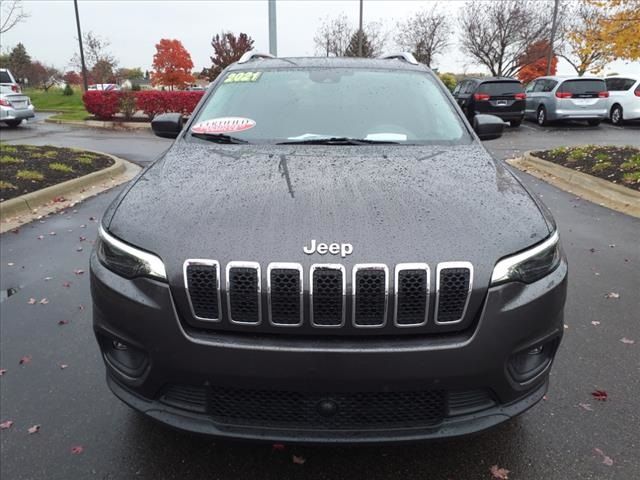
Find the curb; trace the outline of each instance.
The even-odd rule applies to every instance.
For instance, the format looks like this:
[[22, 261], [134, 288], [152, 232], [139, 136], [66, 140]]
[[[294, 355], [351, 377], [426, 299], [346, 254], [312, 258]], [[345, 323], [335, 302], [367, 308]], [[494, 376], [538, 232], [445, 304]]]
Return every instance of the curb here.
[[111, 121], [89, 120], [82, 121], [72, 120], [64, 120], [49, 118], [45, 118], [44, 122], [49, 123], [78, 126], [92, 128], [117, 129], [144, 130], [143, 129], [151, 130], [151, 122], [147, 122], [143, 123], [139, 122], [117, 122]]
[[29, 213], [52, 201], [57, 197], [65, 196], [79, 189], [86, 188], [117, 176], [123, 173], [126, 169], [126, 165], [124, 160], [106, 153], [86, 150], [85, 151], [107, 156], [113, 159], [115, 163], [107, 168], [73, 179], [13, 198], [0, 203], [0, 219], [4, 220], [8, 217], [13, 216], [17, 216]]
[[569, 168], [558, 165], [535, 156], [530, 152], [525, 152], [523, 157], [506, 160], [509, 164], [549, 183], [561, 189], [572, 193], [592, 202], [625, 214], [640, 218], [640, 192], [625, 187]]

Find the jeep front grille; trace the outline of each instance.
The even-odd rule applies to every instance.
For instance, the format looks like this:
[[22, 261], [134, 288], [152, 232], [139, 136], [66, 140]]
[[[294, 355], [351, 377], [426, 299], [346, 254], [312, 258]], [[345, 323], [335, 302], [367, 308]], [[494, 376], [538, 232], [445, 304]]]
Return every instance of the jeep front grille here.
[[[260, 264], [253, 262], [229, 262], [222, 273], [217, 260], [186, 260], [184, 267], [185, 286], [191, 312], [196, 320], [220, 322], [226, 318], [230, 324], [240, 324], [248, 326], [267, 325], [292, 328], [307, 324], [316, 328], [344, 328], [349, 318], [349, 328], [362, 329], [415, 328], [424, 327], [433, 332], [447, 325], [462, 323], [466, 316], [473, 284], [473, 265], [468, 262], [444, 262], [437, 265], [435, 276], [435, 301], [431, 301], [432, 269], [425, 263], [404, 263], [395, 265], [390, 278], [390, 269], [384, 264], [356, 264], [350, 273], [351, 286], [347, 286], [347, 270], [341, 264], [313, 264], [306, 275], [302, 265], [294, 263], [272, 263], [267, 266], [265, 278], [267, 286], [266, 293], [262, 290], [262, 272]], [[263, 322], [263, 301], [268, 321]], [[221, 300], [222, 293], [226, 301], [223, 310]], [[219, 287], [224, 280], [226, 291]]]

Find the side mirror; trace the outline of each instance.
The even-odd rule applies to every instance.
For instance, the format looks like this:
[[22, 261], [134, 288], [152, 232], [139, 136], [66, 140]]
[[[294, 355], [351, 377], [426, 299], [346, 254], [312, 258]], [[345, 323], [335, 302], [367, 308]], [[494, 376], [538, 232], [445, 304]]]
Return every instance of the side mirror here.
[[477, 114], [473, 120], [473, 129], [481, 140], [490, 140], [498, 138], [502, 136], [505, 124], [502, 119], [494, 115], [482, 114]]
[[175, 139], [181, 131], [183, 126], [183, 115], [179, 113], [166, 113], [155, 116], [151, 123], [152, 129], [155, 135], [164, 138], [168, 138]]

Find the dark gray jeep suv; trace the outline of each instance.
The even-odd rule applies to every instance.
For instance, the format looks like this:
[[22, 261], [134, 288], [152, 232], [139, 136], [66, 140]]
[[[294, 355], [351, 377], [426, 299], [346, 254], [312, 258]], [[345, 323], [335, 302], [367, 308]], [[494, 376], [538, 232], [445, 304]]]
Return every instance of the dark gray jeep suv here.
[[165, 154], [131, 182], [104, 214], [91, 264], [94, 325], [112, 391], [131, 407], [173, 427], [222, 437], [295, 442], [391, 442], [456, 436], [484, 430], [527, 410], [545, 395], [550, 367], [562, 335], [567, 272], [556, 225], [545, 207], [523, 187], [502, 161], [493, 160], [479, 140], [499, 136], [504, 123], [488, 115], [475, 116], [475, 133], [438, 77], [406, 53], [377, 59], [314, 58], [273, 58], [251, 52], [219, 75], [186, 123], [178, 113], [156, 117], [153, 126], [157, 135], [177, 138]]

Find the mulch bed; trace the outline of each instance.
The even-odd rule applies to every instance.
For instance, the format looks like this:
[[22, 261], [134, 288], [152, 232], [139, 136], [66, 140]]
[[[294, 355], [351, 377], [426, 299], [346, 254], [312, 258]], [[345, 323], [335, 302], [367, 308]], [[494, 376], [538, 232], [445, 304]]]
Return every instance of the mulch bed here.
[[11, 145], [0, 144], [0, 202], [97, 171], [110, 166], [115, 162], [107, 156], [87, 151], [49, 146]]
[[640, 149], [632, 147], [600, 146], [589, 145], [580, 147], [561, 147], [551, 150], [532, 152], [533, 155], [548, 161], [619, 184], [632, 189], [640, 191]]

